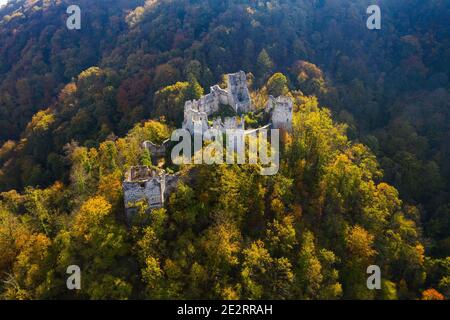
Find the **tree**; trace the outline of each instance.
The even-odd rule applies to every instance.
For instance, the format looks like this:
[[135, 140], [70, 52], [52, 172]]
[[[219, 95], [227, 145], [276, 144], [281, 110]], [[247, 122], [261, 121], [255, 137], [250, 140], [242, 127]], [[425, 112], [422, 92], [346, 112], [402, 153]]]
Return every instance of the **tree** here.
[[434, 289], [432, 288], [424, 291], [423, 290], [422, 296], [422, 300], [443, 300], [445, 299], [443, 295]]
[[167, 120], [175, 123], [178, 125], [182, 123], [183, 117], [183, 110], [185, 101], [187, 101], [188, 91], [191, 96], [195, 97], [199, 91], [198, 84], [187, 82], [178, 82], [174, 84], [163, 88], [159, 90], [155, 93], [154, 102], [154, 116], [160, 117], [164, 116]]
[[74, 293], [66, 293], [61, 296], [75, 294], [79, 298], [102, 299], [125, 299], [130, 296], [132, 288], [130, 283], [126, 280], [127, 272], [124, 258], [129, 249], [125, 229], [116, 223], [111, 211], [112, 206], [106, 199], [100, 196], [96, 196], [85, 201], [75, 214], [72, 229], [60, 231], [55, 240], [59, 257], [55, 277], [64, 277], [66, 269], [69, 265], [78, 265], [82, 271], [84, 287], [81, 291]]
[[297, 77], [297, 81], [299, 89], [307, 95], [315, 95], [319, 97], [323, 97], [327, 90], [326, 85], [322, 71], [315, 65], [311, 63], [304, 61], [299, 61], [295, 64], [294, 68], [296, 71]]
[[282, 95], [286, 95], [289, 89], [288, 88], [288, 81], [286, 77], [281, 73], [276, 73], [270, 77], [266, 85], [268, 94], [272, 95], [275, 97], [281, 96]]
[[0, 290], [2, 297], [6, 299], [39, 299], [46, 297], [46, 274], [50, 267], [49, 259], [50, 253], [51, 240], [44, 234], [35, 232], [28, 226], [14, 216], [0, 203], [0, 268], [6, 272], [0, 278], [4, 283]]
[[259, 79], [260, 83], [264, 83], [264, 82], [272, 71], [274, 65], [269, 55], [265, 49], [262, 49], [257, 58], [256, 65], [256, 73], [257, 79]]
[[148, 226], [144, 228], [139, 240], [136, 242], [138, 251], [137, 254], [141, 264], [143, 266], [141, 270], [143, 280], [146, 285], [146, 296], [151, 299], [164, 298], [163, 286], [164, 274], [160, 261], [161, 247], [162, 244], [152, 226]]
[[243, 285], [243, 298], [252, 299], [261, 299], [266, 296], [265, 292], [270, 270], [269, 270], [272, 259], [268, 251], [264, 247], [264, 245], [260, 240], [251, 244], [250, 247], [243, 251], [244, 257], [241, 274]]
[[261, 241], [256, 241], [243, 251], [244, 257], [241, 274], [243, 285], [243, 297], [249, 299], [263, 299], [267, 298], [278, 299], [288, 299], [291, 295], [294, 277], [291, 264], [287, 258], [281, 258], [273, 259], [265, 248]]
[[373, 248], [374, 236], [372, 235], [360, 226], [356, 225], [349, 228], [345, 237], [346, 247], [348, 251], [348, 256], [343, 274], [345, 280], [346, 288], [345, 294], [349, 297], [360, 299], [369, 299], [374, 298], [373, 291], [367, 290], [366, 281], [367, 276], [366, 271], [367, 266], [371, 265], [371, 259], [377, 253]]
[[195, 76], [191, 74], [188, 77], [188, 82], [189, 84], [187, 88], [185, 96], [185, 100], [196, 100], [200, 98], [203, 94], [203, 89], [198, 82]]
[[297, 243], [296, 236], [296, 231], [293, 223], [294, 219], [293, 216], [288, 215], [280, 219], [282, 221], [274, 220], [273, 223], [269, 223], [267, 230], [268, 247], [270, 248], [270, 252], [275, 256], [292, 257], [292, 252]]
[[299, 298], [303, 299], [312, 298], [317, 298], [320, 293], [321, 282], [323, 281], [322, 268], [319, 258], [317, 256], [314, 241], [314, 235], [308, 231], [303, 234], [301, 249], [298, 260], [298, 270], [296, 271], [299, 294]]

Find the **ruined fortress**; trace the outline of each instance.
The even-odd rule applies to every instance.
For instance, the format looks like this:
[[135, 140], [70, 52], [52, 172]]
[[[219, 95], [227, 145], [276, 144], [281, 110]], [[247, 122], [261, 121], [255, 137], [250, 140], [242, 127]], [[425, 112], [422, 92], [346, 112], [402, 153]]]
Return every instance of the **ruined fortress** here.
[[281, 96], [274, 98], [273, 96], [269, 96], [269, 100], [265, 109], [265, 112], [272, 115], [271, 118], [271, 124], [273, 128], [278, 129], [284, 129], [288, 131], [292, 129], [293, 109], [293, 105], [291, 97]]
[[243, 128], [243, 124], [235, 117], [226, 117], [223, 122], [221, 118], [214, 119], [212, 127], [208, 124], [209, 116], [220, 111], [224, 106], [230, 106], [236, 114], [242, 114], [252, 111], [252, 105], [247, 83], [245, 72], [241, 71], [237, 73], [227, 75], [227, 80], [228, 86], [226, 91], [217, 85], [210, 88], [210, 93], [199, 98], [201, 99], [185, 102], [183, 128], [189, 130], [192, 134], [196, 133], [195, 130], [201, 130], [201, 134], [213, 127], [220, 130]]
[[[244, 118], [239, 116], [255, 110], [248, 89], [246, 75], [243, 71], [227, 75], [227, 89], [223, 89], [216, 85], [210, 88], [210, 93], [203, 96], [197, 100], [185, 101], [183, 128], [187, 130], [192, 134], [203, 134], [210, 129], [216, 129], [222, 132], [231, 129], [241, 129], [244, 134], [250, 133], [261, 128], [253, 129], [245, 130]], [[146, 166], [137, 166], [131, 168], [126, 174], [123, 186], [125, 207], [128, 218], [132, 216], [136, 211], [132, 204], [140, 200], [146, 199], [151, 209], [163, 207], [166, 198], [175, 188], [179, 180], [179, 175], [171, 175], [162, 170], [151, 169]], [[277, 97], [270, 96], [264, 112], [270, 116], [271, 123], [261, 127], [288, 130], [292, 129], [293, 109], [293, 103], [290, 97], [283, 96]], [[143, 143], [142, 147], [149, 150], [152, 157], [163, 157], [166, 153], [169, 140], [166, 140], [161, 146], [157, 145], [149, 141]], [[219, 114], [223, 108], [231, 108], [236, 115], [222, 119], [220, 116], [214, 117], [215, 114]]]
[[[242, 71], [227, 75], [227, 89], [223, 89], [216, 85], [210, 88], [210, 93], [201, 97], [200, 99], [186, 102], [184, 109], [184, 115], [183, 128], [188, 130], [191, 134], [198, 133], [203, 133], [210, 129], [217, 129], [223, 132], [228, 129], [240, 129], [245, 130], [245, 125], [243, 120], [236, 116], [229, 117], [225, 117], [223, 121], [221, 117], [210, 119], [210, 116], [220, 112], [222, 108], [231, 107], [234, 112], [239, 115], [254, 111], [247, 84], [246, 74]], [[265, 112], [272, 115], [271, 122], [273, 128], [279, 129], [283, 128], [289, 130], [292, 126], [293, 106], [291, 98], [283, 96], [275, 98], [270, 96]], [[212, 124], [208, 121], [212, 120]]]
[[163, 207], [166, 198], [176, 186], [178, 182], [179, 176], [167, 174], [164, 170], [160, 170], [152, 169], [147, 166], [137, 166], [129, 168], [131, 169], [126, 173], [123, 187], [125, 206], [127, 217], [129, 218], [136, 213], [136, 209], [133, 205], [138, 201], [146, 199], [150, 209], [159, 208]]

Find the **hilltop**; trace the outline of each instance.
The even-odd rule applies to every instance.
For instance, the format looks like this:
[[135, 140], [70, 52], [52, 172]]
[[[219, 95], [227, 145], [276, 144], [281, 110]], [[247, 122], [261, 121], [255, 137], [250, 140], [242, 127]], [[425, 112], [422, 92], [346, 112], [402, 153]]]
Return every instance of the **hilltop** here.
[[[450, 231], [450, 120], [450, 45], [449, 8], [446, 1], [381, 1], [383, 27], [378, 31], [366, 29], [368, 0], [316, 1], [258, 1], [242, 0], [78, 1], [82, 14], [82, 30], [68, 30], [65, 23], [69, 1], [14, 0], [0, 10], [0, 199], [1, 228], [9, 228], [23, 239], [12, 252], [1, 237], [0, 268], [15, 278], [0, 287], [3, 297], [58, 297], [58, 285], [64, 276], [64, 264], [76, 256], [82, 264], [101, 252], [91, 276], [93, 287], [81, 297], [142, 297], [138, 292], [145, 287], [145, 297], [282, 298], [418, 298], [431, 287], [448, 297]], [[253, 167], [196, 167], [194, 184], [181, 187], [158, 214], [129, 231], [123, 223], [122, 175], [130, 166], [151, 164], [151, 156], [141, 151], [142, 142], [162, 143], [174, 128], [182, 126], [185, 101], [198, 99], [216, 83], [225, 88], [223, 76], [237, 70], [246, 70], [250, 96], [257, 106], [265, 106], [268, 96], [290, 95], [293, 100], [293, 132], [284, 138], [286, 147], [280, 176], [273, 178], [256, 177]], [[378, 263], [388, 270], [386, 290], [375, 295], [358, 286], [363, 264]], [[245, 120], [256, 123], [266, 120], [255, 117]], [[105, 227], [114, 238], [103, 238]], [[102, 290], [112, 282], [117, 290]], [[49, 272], [56, 263], [57, 271]]]

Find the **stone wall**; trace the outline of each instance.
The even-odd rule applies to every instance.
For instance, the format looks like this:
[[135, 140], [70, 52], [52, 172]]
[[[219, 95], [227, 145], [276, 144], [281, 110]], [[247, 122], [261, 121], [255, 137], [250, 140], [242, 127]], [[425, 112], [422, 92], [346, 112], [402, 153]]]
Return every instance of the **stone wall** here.
[[[208, 117], [218, 111], [222, 105], [229, 105], [238, 113], [246, 113], [252, 110], [252, 104], [247, 86], [245, 72], [240, 72], [228, 75], [228, 90], [223, 90], [218, 85], [211, 87], [211, 92], [197, 100], [185, 102], [183, 127], [193, 134], [198, 132], [202, 134], [209, 129], [216, 129], [223, 133], [229, 129], [240, 129], [241, 135], [236, 137], [236, 148], [246, 135], [255, 134], [260, 130], [272, 127], [276, 129], [284, 129], [288, 130], [292, 129], [293, 111], [293, 103], [290, 97], [282, 96], [275, 98], [270, 95], [265, 112], [271, 115], [271, 123], [261, 128], [249, 130], [245, 130], [245, 120], [236, 116], [230, 117], [213, 119], [211, 127], [208, 122]], [[130, 168], [126, 175], [123, 185], [125, 207], [128, 217], [134, 212], [133, 203], [146, 198], [150, 208], [159, 208], [164, 206], [165, 200], [176, 187], [180, 179], [179, 174], [169, 175], [163, 170], [153, 170], [146, 166], [137, 166]], [[141, 147], [148, 149], [153, 157], [163, 157], [167, 151], [168, 139], [162, 145], [158, 145], [146, 140]]]
[[142, 200], [146, 200], [150, 208], [151, 209], [163, 207], [166, 200], [175, 189], [177, 186], [180, 178], [180, 174], [168, 174], [163, 170], [156, 170], [152, 169], [147, 166], [135, 166], [130, 168], [126, 174], [123, 184], [124, 201], [126, 213], [129, 219], [135, 211], [133, 204]]
[[[246, 74], [242, 71], [241, 71], [237, 73], [227, 75], [228, 85], [227, 90], [225, 90], [216, 85], [210, 88], [210, 93], [201, 97], [200, 99], [186, 102], [184, 109], [184, 115], [183, 128], [188, 130], [193, 134], [196, 128], [201, 128], [201, 134], [202, 133], [211, 128], [208, 123], [208, 116], [209, 116], [219, 111], [221, 105], [230, 105], [236, 113], [246, 113], [250, 111], [252, 106], [250, 95], [247, 86]], [[230, 126], [230, 129], [237, 129], [238, 127], [235, 118], [223, 119]], [[237, 126], [232, 125], [233, 123]]]
[[225, 117], [223, 122], [221, 118], [217, 118], [213, 120], [213, 125], [209, 128], [218, 130], [224, 134], [226, 130], [233, 129], [239, 129], [244, 130], [245, 128], [245, 123], [243, 119], [235, 116], [236, 117]]
[[229, 103], [237, 113], [246, 113], [251, 111], [252, 104], [247, 84], [246, 74], [242, 71], [232, 74], [227, 74], [228, 86], [227, 90], [229, 99]]
[[275, 98], [270, 95], [268, 103], [266, 107], [266, 112], [272, 112], [271, 122], [274, 129], [281, 129], [290, 130], [292, 129], [293, 113], [293, 103], [291, 97], [281, 96]]
[[159, 208], [164, 205], [166, 188], [166, 175], [164, 171], [159, 171], [153, 170], [146, 166], [136, 166], [130, 168], [126, 175], [123, 183], [123, 187], [125, 210], [129, 219], [134, 212], [135, 212], [133, 204], [141, 200], [146, 200], [150, 208]]

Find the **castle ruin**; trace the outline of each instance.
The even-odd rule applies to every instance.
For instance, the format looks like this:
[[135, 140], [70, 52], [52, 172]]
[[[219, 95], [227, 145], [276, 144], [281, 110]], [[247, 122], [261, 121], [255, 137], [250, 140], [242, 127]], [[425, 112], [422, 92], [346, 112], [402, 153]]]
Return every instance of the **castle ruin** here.
[[[291, 130], [293, 118], [293, 103], [290, 97], [282, 96], [276, 97], [270, 96], [264, 111], [271, 117], [270, 123], [260, 128], [245, 130], [244, 118], [237, 115], [253, 111], [253, 107], [247, 84], [246, 74], [242, 71], [239, 72], [227, 75], [227, 89], [225, 90], [216, 85], [211, 88], [210, 93], [196, 100], [185, 102], [183, 128], [187, 130], [192, 134], [203, 134], [210, 129], [215, 129], [221, 132], [231, 129], [241, 129], [244, 135], [255, 133], [262, 129], [272, 128], [277, 129]], [[175, 188], [179, 180], [179, 174], [171, 175], [162, 170], [157, 170], [144, 166], [138, 166], [128, 169], [123, 185], [125, 207], [128, 219], [137, 211], [133, 204], [145, 199], [151, 209], [163, 207], [165, 200]], [[150, 151], [153, 162], [158, 157], [162, 157], [166, 154], [169, 140], [165, 140], [161, 146], [149, 141], [143, 142], [142, 147]], [[237, 116], [223, 118], [217, 117], [209, 121], [208, 117], [220, 112], [226, 106], [231, 107]]]
[[[236, 114], [244, 114], [253, 111], [253, 107], [247, 84], [246, 74], [242, 71], [227, 75], [227, 89], [225, 90], [216, 85], [211, 88], [209, 94], [203, 96], [197, 100], [187, 101], [184, 108], [184, 115], [183, 128], [188, 130], [192, 134], [201, 134], [210, 129], [217, 129], [223, 132], [228, 129], [245, 129], [244, 121], [235, 116], [233, 117], [225, 117], [223, 121], [220, 117], [213, 119], [211, 126], [209, 120], [209, 116], [213, 115], [226, 106], [230, 106]], [[264, 112], [271, 113], [272, 128], [289, 130], [292, 128], [293, 108], [292, 98], [284, 96], [276, 97], [270, 96]]]
[[226, 117], [223, 124], [216, 119], [212, 127], [208, 124], [208, 117], [215, 113], [219, 112], [221, 107], [226, 106], [230, 106], [236, 114], [246, 113], [252, 111], [252, 104], [247, 84], [246, 74], [242, 71], [227, 75], [227, 89], [225, 90], [216, 85], [210, 88], [210, 93], [201, 97], [197, 100], [187, 101], [184, 108], [184, 115], [183, 128], [188, 130], [191, 134], [198, 133], [203, 133], [207, 130], [213, 127], [221, 130], [243, 128], [235, 117], [230, 118]]
[[165, 199], [176, 186], [178, 181], [178, 175], [169, 175], [163, 170], [158, 170], [152, 169], [147, 166], [135, 166], [130, 168], [126, 174], [123, 184], [124, 200], [127, 217], [129, 218], [136, 213], [135, 203], [145, 199], [150, 209], [159, 208], [164, 206]]
[[292, 129], [293, 113], [293, 103], [291, 97], [281, 96], [275, 98], [272, 96], [270, 96], [265, 110], [267, 114], [268, 113], [272, 113], [271, 120], [273, 129], [284, 129], [288, 131]]

